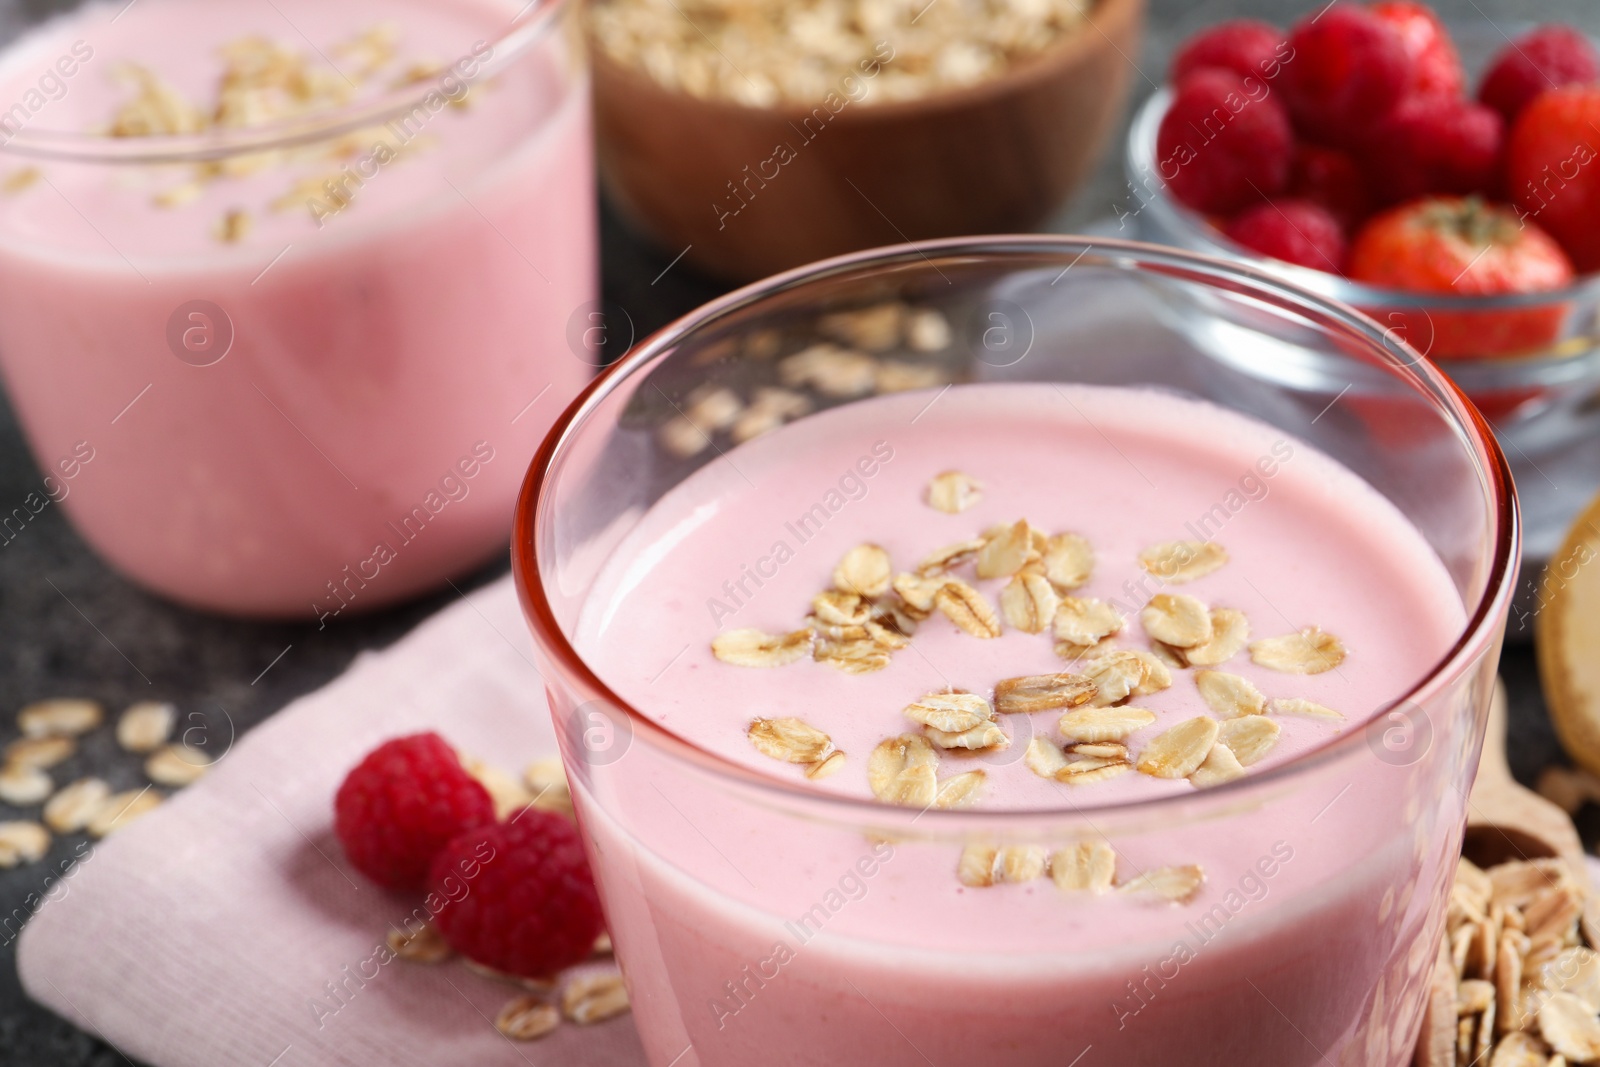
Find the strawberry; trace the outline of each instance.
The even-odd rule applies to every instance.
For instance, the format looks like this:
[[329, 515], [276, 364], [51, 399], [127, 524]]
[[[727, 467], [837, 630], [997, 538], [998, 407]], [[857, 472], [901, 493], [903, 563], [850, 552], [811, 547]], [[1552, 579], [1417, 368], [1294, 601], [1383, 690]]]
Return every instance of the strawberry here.
[[1369, 12], [1395, 30], [1401, 38], [1411, 64], [1411, 78], [1407, 91], [1407, 96], [1457, 98], [1463, 95], [1466, 79], [1459, 55], [1446, 29], [1435, 13], [1426, 5], [1405, 0], [1386, 0], [1369, 6]]
[[1507, 178], [1509, 189], [1524, 218], [1535, 222], [1560, 242], [1580, 272], [1600, 270], [1600, 157], [1600, 87], [1574, 87], [1543, 92], [1521, 112], [1512, 130], [1508, 148]]
[[[1571, 263], [1554, 240], [1535, 225], [1525, 225], [1512, 210], [1471, 197], [1423, 199], [1374, 217], [1357, 235], [1350, 250], [1347, 274], [1356, 281], [1409, 292], [1484, 296], [1554, 291], [1569, 285], [1574, 276]], [[1559, 335], [1564, 311], [1559, 307], [1535, 307], [1526, 309], [1479, 311], [1419, 311], [1406, 313], [1404, 334], [1424, 354], [1439, 359], [1502, 356], [1530, 352], [1546, 346]]]

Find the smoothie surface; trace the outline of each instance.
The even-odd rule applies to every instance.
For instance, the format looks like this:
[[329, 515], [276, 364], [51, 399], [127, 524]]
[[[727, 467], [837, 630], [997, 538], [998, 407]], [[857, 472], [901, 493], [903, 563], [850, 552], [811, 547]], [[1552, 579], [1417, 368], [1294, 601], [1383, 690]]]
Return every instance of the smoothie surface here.
[[[615, 691], [637, 709], [711, 752], [771, 775], [806, 783], [806, 767], [764, 755], [747, 735], [753, 719], [797, 719], [826, 733], [845, 761], [814, 788], [869, 797], [868, 757], [885, 738], [926, 731], [903, 710], [930, 694], [962, 690], [993, 700], [997, 682], [1021, 676], [1083, 671], [1108, 650], [1152, 650], [1140, 613], [1155, 595], [1181, 595], [1244, 614], [1251, 644], [1317, 627], [1338, 640], [1345, 654], [1332, 668], [1303, 675], [1263, 665], [1273, 654], [1246, 648], [1205, 669], [1169, 661], [1170, 685], [1125, 700], [1154, 718], [1122, 739], [1133, 762], [1168, 728], [1199, 716], [1228, 721], [1196, 683], [1202, 669], [1242, 678], [1259, 690], [1279, 737], [1246, 771], [1280, 765], [1362, 725], [1437, 665], [1466, 621], [1461, 598], [1440, 559], [1395, 507], [1356, 475], [1300, 440], [1212, 405], [1146, 390], [1031, 385], [958, 385], [933, 403], [931, 392], [881, 398], [827, 411], [742, 446], [706, 466], [657, 502], [616, 551], [579, 624], [578, 647]], [[1046, 535], [1076, 533], [1094, 550], [1090, 578], [1062, 595], [1105, 604], [1122, 617], [1121, 630], [1093, 650], [1061, 649], [1051, 629], [1024, 633], [1006, 620], [1001, 594], [1012, 578], [979, 579], [970, 561], [949, 571], [978, 591], [999, 616], [1000, 636], [980, 640], [934, 609], [882, 669], [854, 674], [806, 655], [784, 666], [748, 667], [718, 660], [711, 647], [718, 634], [749, 628], [780, 636], [799, 629], [845, 553], [866, 542], [886, 549], [896, 575], [913, 571], [932, 553], [1022, 519]], [[1007, 742], [980, 751], [940, 750], [940, 778], [977, 769], [986, 773], [974, 806], [990, 810], [1089, 807], [1191, 791], [1191, 781], [1131, 771], [1069, 785], [1029, 769], [1026, 750], [1035, 738], [1061, 747], [1060, 708], [1031, 714], [995, 714]], [[1215, 544], [1227, 553], [1224, 565], [1186, 582], [1164, 581], [1139, 561], [1150, 547], [1178, 540]], [[960, 471], [982, 485], [976, 503], [956, 514], [928, 504], [929, 482], [946, 471]], [[1311, 702], [1342, 717], [1307, 714], [1278, 700]]]

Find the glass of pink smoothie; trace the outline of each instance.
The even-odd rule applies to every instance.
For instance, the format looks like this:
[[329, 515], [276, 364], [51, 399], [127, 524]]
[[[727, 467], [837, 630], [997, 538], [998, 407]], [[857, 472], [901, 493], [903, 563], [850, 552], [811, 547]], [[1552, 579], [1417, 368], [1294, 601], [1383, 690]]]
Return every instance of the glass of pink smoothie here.
[[[583, 830], [652, 1067], [982, 1063], [1016, 1067], [1298, 1067], [1409, 1064], [1426, 1001], [1520, 547], [1507, 467], [1484, 422], [1447, 379], [1358, 313], [1245, 267], [1135, 243], [1043, 238], [976, 238], [879, 250], [803, 268], [733, 294], [663, 330], [587, 390], [541, 446], [519, 502], [512, 552]], [[1209, 348], [1221, 334], [1245, 361], [1309, 349], [1389, 387], [1348, 405], [1218, 365]]]
[[587, 74], [563, 0], [120, 0], [89, 4], [35, 27], [0, 54], [0, 369], [45, 479], [24, 506], [0, 516], [0, 542], [9, 543], [46, 507], [59, 503], [88, 542], [122, 573], [155, 591], [203, 609], [247, 615], [328, 619], [405, 599], [502, 552], [519, 475], [547, 427], [593, 372], [582, 328], [598, 290]]

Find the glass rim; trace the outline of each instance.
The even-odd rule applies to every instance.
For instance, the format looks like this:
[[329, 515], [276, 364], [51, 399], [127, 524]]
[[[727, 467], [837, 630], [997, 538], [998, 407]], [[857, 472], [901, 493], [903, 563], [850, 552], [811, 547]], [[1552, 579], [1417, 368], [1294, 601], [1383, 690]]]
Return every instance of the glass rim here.
[[[1234, 244], [1207, 222], [1204, 216], [1171, 197], [1155, 166], [1157, 127], [1174, 95], [1171, 86], [1162, 85], [1138, 108], [1129, 126], [1124, 156], [1124, 167], [1133, 197], [1141, 202], [1138, 214], [1152, 207], [1205, 249], [1207, 254], [1254, 265], [1263, 264], [1300, 287], [1350, 305], [1392, 311], [1488, 312], [1533, 309], [1550, 305], [1600, 299], [1600, 272], [1580, 276], [1564, 287], [1547, 291], [1476, 296], [1444, 293], [1423, 293], [1367, 284], [1338, 275], [1264, 257]], [[1525, 356], [1449, 360], [1454, 367], [1464, 364], [1526, 364], [1532, 362], [1561, 362], [1573, 357], [1535, 353]], [[1140, 172], [1155, 178], [1153, 186], [1133, 188]], [[1151, 199], [1145, 200], [1139, 191], [1146, 191]]]
[[[1364, 746], [1373, 725], [1443, 689], [1496, 641], [1495, 621], [1508, 611], [1516, 580], [1521, 540], [1516, 493], [1509, 466], [1490, 426], [1450, 378], [1359, 311], [1246, 264], [1141, 242], [1065, 235], [1012, 235], [953, 238], [894, 245], [843, 255], [786, 271], [730, 292], [665, 325], [597, 376], [555, 421], [532, 460], [515, 506], [511, 547], [512, 569], [521, 607], [539, 650], [585, 690], [580, 703], [596, 700], [626, 716], [635, 739], [642, 739], [714, 778], [784, 802], [830, 811], [854, 825], [932, 818], [946, 827], [1007, 825], [1085, 816], [1104, 817], [1171, 812], [1201, 803], [1224, 809], [1255, 791], [1293, 781]], [[1088, 807], [1070, 805], [994, 811], [899, 807], [872, 799], [824, 793], [765, 774], [713, 753], [642, 714], [601, 679], [568, 639], [548, 601], [538, 575], [537, 537], [548, 511], [550, 478], [601, 403], [690, 337], [729, 315], [779, 293], [873, 267], [932, 263], [939, 257], [1002, 259], [1021, 253], [1050, 254], [1074, 263], [1097, 253], [1140, 274], [1154, 268], [1170, 277], [1207, 284], [1225, 283], [1231, 291], [1301, 314], [1316, 312], [1320, 330], [1332, 322], [1381, 353], [1395, 374], [1414, 376], [1417, 391], [1435, 400], [1471, 455], [1488, 499], [1493, 542], [1483, 593], [1450, 649], [1411, 686], [1349, 729], [1285, 763], [1205, 790]]]
[[[261, 125], [189, 134], [126, 137], [53, 129], [24, 128], [0, 141], [0, 153], [41, 160], [119, 165], [206, 162], [249, 153], [294, 147], [331, 139], [400, 116], [423, 104], [453, 72], [450, 67], [420, 82], [388, 90], [373, 97]], [[486, 43], [492, 56], [473, 77], [459, 79], [469, 86], [494, 76], [538, 42], [547, 33], [570, 0], [532, 0], [513, 17], [505, 29]]]

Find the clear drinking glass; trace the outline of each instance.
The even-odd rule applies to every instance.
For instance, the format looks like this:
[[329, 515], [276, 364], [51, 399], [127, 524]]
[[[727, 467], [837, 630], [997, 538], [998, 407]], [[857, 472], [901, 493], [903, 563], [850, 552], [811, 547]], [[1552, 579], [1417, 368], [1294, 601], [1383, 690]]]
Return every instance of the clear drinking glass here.
[[[1520, 548], [1510, 474], [1486, 424], [1444, 375], [1351, 310], [1247, 267], [1141, 244], [1043, 237], [974, 239], [896, 247], [828, 261], [735, 292], [663, 330], [604, 376], [560, 419], [531, 468], [517, 512], [512, 553], [578, 812], [652, 1067], [966, 1063], [1012, 1066], [1074, 1063], [1397, 1067], [1410, 1061], [1436, 955]], [[942, 308], [958, 328], [948, 369], [955, 380], [1073, 382], [1146, 387], [1201, 397], [1307, 441], [1361, 475], [1408, 517], [1446, 565], [1470, 620], [1443, 661], [1416, 664], [1416, 686], [1303, 757], [1214, 789], [1119, 806], [988, 812], [901, 808], [812, 792], [725, 761], [664, 728], [611, 692], [570, 643], [580, 610], [609, 554], [656, 498], [718, 455], [722, 445], [686, 459], [660, 446], [659, 427], [708, 382], [746, 389], [772, 376], [768, 328], [892, 298]], [[1059, 920], [1016, 943], [995, 943], [983, 921], [995, 898], [952, 888], [950, 872], [964, 843], [1062, 845], [1100, 838], [1141, 870], [1205, 841], [1226, 855], [1193, 903], [1173, 906], [1147, 935], [1116, 937], [1117, 905], [1103, 897], [1063, 903]], [[1317, 385], [1263, 377], [1210, 356], [1220, 337], [1246, 362], [1297, 349], [1344, 361], [1368, 380], [1361, 402], [1330, 404]]]
[[[136, 4], [86, 4], [14, 42], [0, 66], [0, 94], [16, 91], [24, 103], [0, 116], [0, 369], [44, 479], [26, 508], [0, 517], [0, 542], [23, 536], [32, 514], [57, 501], [93, 548], [132, 580], [192, 606], [231, 613], [321, 620], [401, 600], [474, 568], [502, 550], [522, 468], [556, 414], [594, 371], [583, 330], [598, 284], [588, 72], [566, 0], [428, 0], [342, 5], [280, 0], [149, 0]], [[101, 132], [138, 87], [126, 64], [143, 64], [199, 107], [209, 107], [223, 70], [223, 45], [252, 40], [260, 64], [305, 56], [311, 82], [347, 99], [249, 125], [214, 125], [199, 132], [117, 136]], [[39, 69], [63, 92], [26, 103]]]

